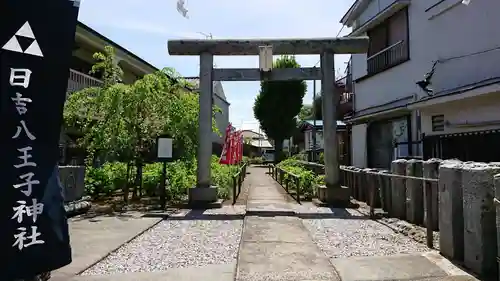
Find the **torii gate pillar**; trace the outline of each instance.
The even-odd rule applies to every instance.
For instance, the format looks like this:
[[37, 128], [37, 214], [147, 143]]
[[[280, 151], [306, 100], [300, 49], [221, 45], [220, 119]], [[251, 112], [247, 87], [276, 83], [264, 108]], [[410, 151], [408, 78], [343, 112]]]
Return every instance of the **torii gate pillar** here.
[[272, 45], [273, 55], [304, 55], [319, 54], [321, 58], [321, 68], [272, 69], [267, 77], [270, 81], [303, 80], [322, 80], [324, 139], [325, 177], [326, 185], [318, 188], [318, 200], [329, 205], [339, 203], [344, 204], [349, 201], [350, 191], [347, 187], [341, 187], [339, 180], [339, 167], [336, 131], [337, 124], [336, 115], [337, 107], [340, 101], [340, 93], [336, 90], [335, 79], [334, 54], [345, 54], [366, 53], [368, 46], [368, 37], [339, 38], [283, 39], [267, 39], [213, 40], [176, 40], [168, 41], [168, 48], [170, 55], [200, 55], [200, 87], [199, 100], [200, 104], [199, 119], [199, 139], [197, 155], [198, 162], [197, 173], [197, 187], [189, 189], [189, 202], [196, 206], [209, 204], [217, 201], [217, 188], [211, 185], [210, 161], [212, 152], [212, 101], [213, 81], [261, 81], [261, 69], [213, 69], [213, 55], [259, 55], [259, 47]]

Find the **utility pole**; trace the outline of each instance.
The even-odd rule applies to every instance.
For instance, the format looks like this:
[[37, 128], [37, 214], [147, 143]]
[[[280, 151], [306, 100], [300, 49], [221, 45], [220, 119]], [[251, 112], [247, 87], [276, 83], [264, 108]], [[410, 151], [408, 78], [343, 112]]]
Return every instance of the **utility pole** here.
[[[312, 161], [315, 162], [316, 162], [316, 146], [317, 142], [316, 135], [316, 118], [317, 120], [316, 113], [315, 103], [316, 97], [316, 80], [313, 80], [313, 96], [312, 109], [313, 121], [312, 136], [313, 148]], [[316, 66], [313, 67], [316, 68]]]

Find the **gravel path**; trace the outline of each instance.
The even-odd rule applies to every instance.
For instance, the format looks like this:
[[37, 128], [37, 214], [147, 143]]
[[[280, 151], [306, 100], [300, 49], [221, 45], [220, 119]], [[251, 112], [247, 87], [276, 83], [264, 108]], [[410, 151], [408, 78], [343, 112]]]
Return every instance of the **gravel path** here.
[[[89, 275], [110, 274], [132, 272], [144, 272], [161, 271], [172, 268], [232, 263], [236, 261], [243, 220], [224, 220], [219, 220], [167, 220], [160, 223], [118, 250], [99, 263], [83, 272], [82, 275]], [[218, 212], [208, 211], [208, 213], [224, 214], [219, 209]], [[229, 210], [228, 213], [238, 212], [240, 210]]]
[[419, 252], [424, 252], [429, 250], [425, 245], [417, 242], [401, 234], [395, 232], [389, 228], [375, 221], [369, 219], [359, 212], [351, 209], [340, 209], [318, 208], [310, 204], [305, 204], [297, 208], [299, 212], [311, 214], [313, 213], [332, 214], [332, 218], [314, 219], [304, 219], [303, 224], [309, 231], [313, 239], [329, 258], [340, 258], [358, 256], [385, 256], [397, 254], [403, 254]]

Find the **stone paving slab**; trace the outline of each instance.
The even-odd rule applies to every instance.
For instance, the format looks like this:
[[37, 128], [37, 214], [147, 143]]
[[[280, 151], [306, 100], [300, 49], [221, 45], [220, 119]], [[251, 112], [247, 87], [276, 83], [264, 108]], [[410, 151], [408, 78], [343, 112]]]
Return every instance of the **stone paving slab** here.
[[68, 278], [78, 274], [102, 259], [112, 252], [161, 221], [161, 219], [155, 218], [141, 218], [139, 214], [133, 213], [127, 213], [122, 215], [110, 216], [99, 216], [92, 218], [87, 218], [75, 217], [69, 221], [69, 226], [73, 258], [72, 263], [64, 267], [52, 272], [52, 280], [57, 281], [67, 280]]
[[106, 275], [80, 276], [71, 278], [67, 281], [165, 281], [169, 280], [182, 281], [233, 281], [234, 279], [236, 263], [226, 264], [210, 265], [199, 267], [195, 267], [177, 268], [159, 272], [143, 272]]
[[292, 281], [315, 280], [340, 280], [326, 257], [318, 249], [315, 244], [311, 243], [261, 242], [255, 242], [243, 241], [240, 249], [236, 281], [262, 281], [283, 280]]
[[247, 203], [247, 212], [257, 212], [261, 211], [272, 212], [282, 212], [280, 213], [286, 212], [290, 213], [293, 216], [294, 212], [290, 207], [288, 203], [275, 201], [265, 200], [266, 201], [262, 200], [256, 201], [257, 200], [252, 200]]
[[477, 280], [477, 279], [451, 265], [446, 264], [446, 262], [439, 259], [436, 254], [432, 253], [430, 258], [427, 254], [398, 255], [383, 257], [361, 257], [337, 259], [330, 259], [340, 276], [343, 281], [404, 280]]
[[[446, 276], [444, 277], [432, 277], [430, 278], [416, 279], [410, 281], [477, 281], [479, 280], [471, 276]], [[403, 281], [407, 281], [409, 280], [405, 280]]]
[[332, 263], [339, 273], [343, 281], [393, 280], [398, 280], [420, 278], [447, 276], [446, 272], [421, 255], [397, 255], [399, 256], [377, 257], [360, 257], [341, 259], [331, 259]]
[[254, 242], [274, 242], [297, 243], [311, 243], [311, 238], [306, 231], [295, 231], [302, 227], [302, 222], [298, 219], [294, 217], [247, 217], [245, 220], [245, 227], [251, 229], [251, 231], [244, 231], [242, 239], [243, 241]]

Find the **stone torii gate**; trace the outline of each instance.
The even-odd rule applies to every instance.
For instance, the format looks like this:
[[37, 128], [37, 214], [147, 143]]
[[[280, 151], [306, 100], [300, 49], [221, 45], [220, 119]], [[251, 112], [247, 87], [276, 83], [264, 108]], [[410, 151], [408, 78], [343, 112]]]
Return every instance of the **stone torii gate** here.
[[[198, 164], [197, 171], [197, 186], [189, 189], [189, 202], [194, 205], [205, 205], [217, 201], [217, 187], [211, 185], [211, 169], [210, 165], [212, 150], [211, 138], [212, 132], [212, 101], [213, 81], [259, 81], [263, 79], [271, 81], [302, 80], [321, 80], [323, 96], [323, 104], [324, 143], [329, 145], [324, 146], [325, 172], [325, 186], [318, 187], [318, 198], [325, 203], [345, 203], [349, 200], [350, 190], [339, 185], [339, 168], [336, 131], [336, 112], [340, 99], [340, 94], [335, 88], [334, 54], [344, 54], [367, 53], [369, 37], [345, 37], [343, 38], [282, 39], [201, 40], [194, 39], [184, 40], [168, 40], [168, 50], [170, 55], [200, 55], [200, 62], [199, 101], [200, 105], [199, 118], [199, 141], [197, 155]], [[306, 68], [272, 69], [272, 55], [313, 55], [320, 54], [320, 68]], [[259, 55], [261, 67], [249, 69], [229, 69], [213, 68], [213, 55], [233, 55], [237, 56], [246, 55]]]

